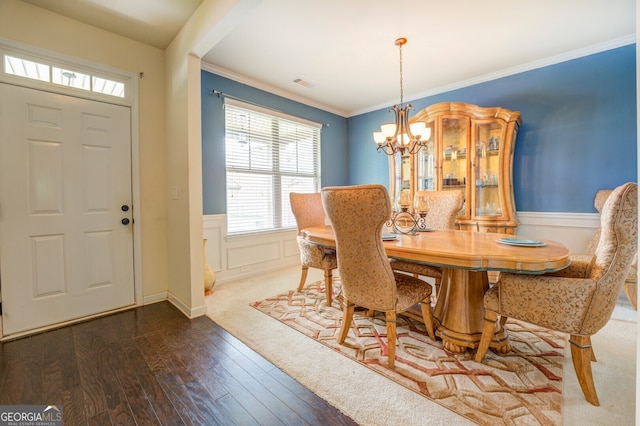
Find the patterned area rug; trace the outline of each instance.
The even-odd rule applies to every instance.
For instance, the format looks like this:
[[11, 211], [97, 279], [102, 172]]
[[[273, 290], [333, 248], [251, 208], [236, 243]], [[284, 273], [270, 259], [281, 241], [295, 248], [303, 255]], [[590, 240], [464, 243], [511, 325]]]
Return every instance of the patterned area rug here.
[[512, 353], [499, 356], [489, 350], [482, 365], [473, 361], [473, 350], [463, 354], [453, 354], [443, 349], [441, 341], [430, 341], [422, 323], [399, 315], [397, 327], [396, 367], [394, 371], [387, 367], [385, 314], [377, 313], [373, 318], [367, 317], [365, 310], [356, 311], [351, 329], [344, 345], [339, 345], [336, 340], [342, 315], [339, 299], [340, 287], [339, 282], [334, 282], [335, 299], [331, 307], [325, 306], [324, 283], [320, 281], [309, 285], [301, 292], [292, 291], [252, 303], [253, 307], [317, 341], [370, 368], [380, 374], [481, 425], [511, 424], [542, 425], [557, 425], [562, 423], [562, 370], [566, 335], [510, 319], [506, 325], [513, 348]]

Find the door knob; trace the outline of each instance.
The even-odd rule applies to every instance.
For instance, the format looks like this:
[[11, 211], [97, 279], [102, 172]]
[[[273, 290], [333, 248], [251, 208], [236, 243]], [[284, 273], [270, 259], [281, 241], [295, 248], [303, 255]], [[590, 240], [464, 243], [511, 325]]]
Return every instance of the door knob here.
[[122, 205], [121, 208], [122, 211], [125, 212], [129, 210], [129, 206], [127, 205]]
[[122, 224], [124, 225], [128, 225], [130, 222], [131, 221], [127, 218], [123, 218], [121, 221]]

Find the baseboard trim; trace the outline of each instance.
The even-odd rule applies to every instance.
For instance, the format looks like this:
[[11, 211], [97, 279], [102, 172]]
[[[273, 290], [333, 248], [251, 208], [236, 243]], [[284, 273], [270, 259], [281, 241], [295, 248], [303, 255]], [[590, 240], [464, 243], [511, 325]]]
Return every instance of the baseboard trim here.
[[190, 308], [189, 309], [188, 305], [174, 295], [173, 293], [169, 292], [167, 300], [183, 313], [189, 318], [192, 319], [206, 314], [206, 306], [204, 305], [198, 307]]
[[145, 296], [143, 300], [143, 304], [146, 305], [159, 302], [168, 300], [168, 291], [163, 291], [165, 292], [161, 292]]

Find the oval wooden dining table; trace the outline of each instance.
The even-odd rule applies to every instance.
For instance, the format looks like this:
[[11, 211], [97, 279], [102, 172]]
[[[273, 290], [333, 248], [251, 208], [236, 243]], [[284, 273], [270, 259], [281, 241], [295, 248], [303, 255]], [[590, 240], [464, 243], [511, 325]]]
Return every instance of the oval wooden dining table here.
[[[443, 271], [443, 276], [433, 313], [437, 336], [441, 338], [445, 349], [455, 353], [461, 353], [470, 348], [476, 348], [481, 338], [484, 316], [483, 297], [485, 291], [489, 288], [488, 271], [510, 272], [528, 274], [539, 274], [561, 270], [570, 264], [569, 249], [558, 242], [547, 240], [538, 240], [545, 245], [531, 246], [519, 246], [503, 244], [497, 240], [505, 238], [527, 238], [507, 234], [454, 230], [435, 230], [428, 232], [420, 232], [416, 235], [397, 235], [396, 239], [384, 242], [386, 254], [391, 258], [399, 259], [441, 267]], [[324, 246], [335, 247], [335, 237], [331, 226], [318, 226], [304, 229], [302, 233], [309, 241]], [[499, 321], [495, 326], [494, 335], [490, 346], [502, 354], [511, 350], [507, 335]]]

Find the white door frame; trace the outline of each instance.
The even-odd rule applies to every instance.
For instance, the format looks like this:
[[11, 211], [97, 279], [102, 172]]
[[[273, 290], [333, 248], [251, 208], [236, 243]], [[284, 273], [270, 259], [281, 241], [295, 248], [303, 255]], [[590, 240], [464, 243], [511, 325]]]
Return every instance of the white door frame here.
[[[88, 70], [92, 70], [100, 74], [113, 75], [125, 81], [129, 95], [122, 99], [113, 97], [113, 99], [106, 100], [104, 95], [81, 91], [25, 78], [10, 76], [0, 72], [0, 80], [11, 84], [88, 99], [128, 106], [131, 108], [131, 158], [133, 218], [134, 222], [133, 231], [134, 304], [140, 307], [143, 303], [143, 284], [141, 257], [141, 220], [139, 152], [139, 117], [138, 74], [109, 67], [104, 65], [91, 62], [14, 41], [0, 36], [0, 52], [8, 51], [40, 60], [46, 63], [50, 62], [66, 64], [72, 67]], [[59, 327], [58, 323], [51, 327]], [[0, 341], [2, 331], [0, 327]]]

